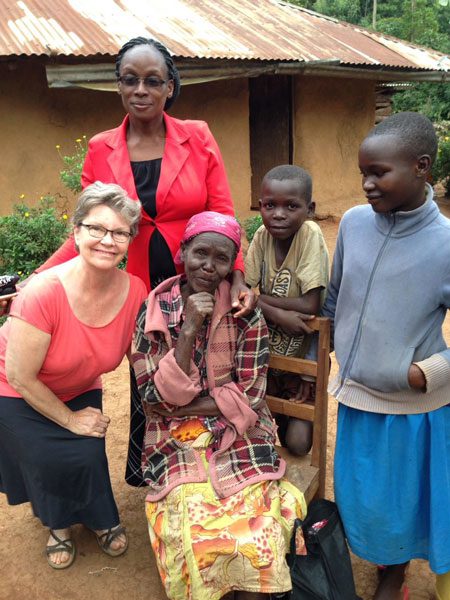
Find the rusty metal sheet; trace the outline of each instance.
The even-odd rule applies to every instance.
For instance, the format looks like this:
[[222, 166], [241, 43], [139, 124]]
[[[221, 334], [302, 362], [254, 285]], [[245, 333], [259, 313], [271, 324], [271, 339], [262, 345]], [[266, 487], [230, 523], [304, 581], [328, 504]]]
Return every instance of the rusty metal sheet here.
[[131, 37], [142, 35], [158, 39], [166, 45], [175, 56], [182, 58], [296, 61], [339, 61], [343, 65], [359, 65], [413, 69], [449, 70], [450, 59], [437, 52], [419, 47], [314, 13], [278, 0], [0, 0], [0, 56], [35, 55], [89, 57], [97, 55], [115, 55], [120, 46]]

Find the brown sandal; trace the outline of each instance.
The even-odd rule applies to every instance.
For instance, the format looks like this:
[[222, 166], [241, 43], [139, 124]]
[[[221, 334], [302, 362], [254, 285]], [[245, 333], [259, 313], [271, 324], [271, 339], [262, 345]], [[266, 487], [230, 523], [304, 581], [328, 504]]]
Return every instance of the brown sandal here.
[[[123, 555], [126, 551], [128, 547], [128, 537], [127, 539], [125, 528], [120, 525], [113, 528], [110, 528], [100, 535], [93, 531], [95, 535], [100, 548], [108, 555], [112, 557], [117, 557]], [[126, 542], [124, 547], [115, 550], [111, 548], [111, 544], [120, 534], [124, 534]]]
[[[46, 550], [47, 560], [48, 564], [54, 569], [60, 570], [65, 569], [71, 566], [75, 559], [76, 553], [76, 549], [73, 540], [69, 538], [62, 540], [55, 534], [54, 530], [50, 529], [50, 533], [51, 535], [57, 543], [56, 545], [46, 546]], [[50, 555], [57, 553], [58, 552], [67, 552], [70, 556], [68, 560], [59, 564], [57, 564], [50, 560]]]

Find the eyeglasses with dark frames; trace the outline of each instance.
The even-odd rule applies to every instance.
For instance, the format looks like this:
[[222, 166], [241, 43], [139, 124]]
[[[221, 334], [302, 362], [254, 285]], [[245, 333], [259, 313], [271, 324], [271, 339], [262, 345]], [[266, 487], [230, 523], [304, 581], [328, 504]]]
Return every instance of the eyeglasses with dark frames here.
[[125, 243], [129, 241], [132, 237], [132, 233], [122, 230], [111, 230], [99, 225], [89, 224], [83, 223], [79, 223], [79, 226], [83, 226], [87, 229], [90, 236], [97, 239], [103, 239], [109, 232], [113, 240], [118, 243]]
[[156, 76], [140, 77], [135, 76], [130, 74], [118, 77], [118, 81], [122, 83], [125, 87], [137, 87], [141, 81], [144, 85], [144, 86], [148, 88], [160, 88], [164, 85], [168, 83], [171, 79], [163, 80]]

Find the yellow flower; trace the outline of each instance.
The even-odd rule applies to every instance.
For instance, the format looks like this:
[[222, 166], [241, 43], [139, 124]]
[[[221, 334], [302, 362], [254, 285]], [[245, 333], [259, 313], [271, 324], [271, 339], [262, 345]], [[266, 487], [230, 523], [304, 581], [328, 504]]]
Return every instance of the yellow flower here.
[[19, 275], [22, 275], [22, 271], [17, 271], [18, 276]]
[[21, 194], [19, 197], [20, 199], [24, 199], [25, 198], [25, 194]]
[[29, 212], [25, 212], [24, 215], [25, 217], [29, 217]]
[[82, 139], [86, 139], [86, 135], [81, 136], [84, 138]]
[[449, 136], [445, 136], [444, 139], [445, 141], [449, 141], [450, 137], [449, 139]]
[[58, 149], [59, 150], [61, 146], [58, 144], [56, 145], [56, 149]]
[[43, 200], [45, 198], [42, 196], [40, 196], [40, 200]]
[[81, 141], [81, 138], [77, 138], [75, 141], [77, 142], [75, 143], [81, 143], [82, 139]]
[[62, 218], [64, 219], [62, 220], [67, 220], [68, 218], [67, 214], [63, 214]]

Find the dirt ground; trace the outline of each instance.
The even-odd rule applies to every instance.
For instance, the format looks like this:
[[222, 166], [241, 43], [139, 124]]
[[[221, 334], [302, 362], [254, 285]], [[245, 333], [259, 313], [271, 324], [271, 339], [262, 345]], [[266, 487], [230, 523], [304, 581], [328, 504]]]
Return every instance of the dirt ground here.
[[[104, 412], [113, 419], [107, 437], [107, 448], [114, 491], [123, 524], [127, 527], [130, 543], [128, 552], [122, 557], [114, 559], [101, 552], [92, 533], [80, 526], [74, 527], [74, 538], [78, 552], [74, 565], [66, 571], [54, 571], [47, 565], [44, 554], [47, 532], [33, 515], [29, 505], [9, 506], [4, 497], [0, 494], [0, 600], [119, 600], [166, 600], [159, 578], [149, 544], [143, 507], [146, 490], [131, 488], [123, 479], [127, 445], [129, 402], [128, 367], [125, 360], [116, 371], [105, 376], [105, 395]], [[434, 579], [425, 561], [413, 561], [409, 570], [408, 579], [411, 600], [429, 600], [433, 599]], [[364, 600], [371, 600], [376, 584], [376, 575], [374, 567], [354, 557], [355, 578], [358, 592]], [[327, 497], [333, 499], [332, 467], [336, 424], [336, 402], [330, 397], [329, 410], [327, 483]], [[327, 220], [320, 223], [331, 252], [334, 248], [338, 225], [337, 221]], [[441, 206], [444, 213], [450, 216], [450, 202], [443, 202]], [[450, 343], [450, 322], [447, 318], [445, 330], [446, 336]]]

